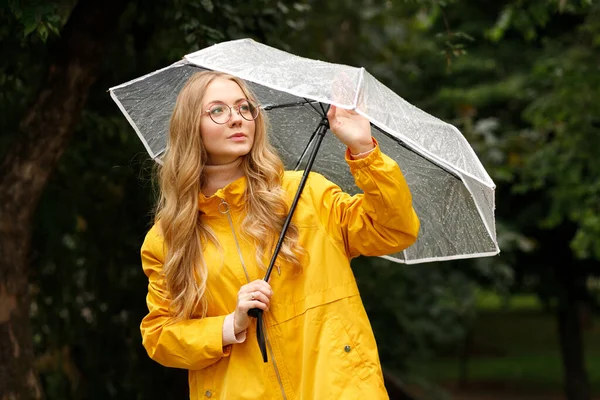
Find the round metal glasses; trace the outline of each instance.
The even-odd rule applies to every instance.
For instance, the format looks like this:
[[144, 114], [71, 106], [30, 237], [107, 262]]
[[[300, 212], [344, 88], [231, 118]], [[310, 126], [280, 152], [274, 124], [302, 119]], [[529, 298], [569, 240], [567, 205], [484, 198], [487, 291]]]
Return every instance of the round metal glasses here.
[[230, 106], [221, 102], [211, 104], [210, 108], [204, 111], [206, 112], [215, 124], [226, 124], [231, 119], [233, 111], [234, 110], [243, 118], [248, 121], [254, 120], [259, 116], [260, 107], [252, 102], [247, 100], [244, 100], [233, 106]]

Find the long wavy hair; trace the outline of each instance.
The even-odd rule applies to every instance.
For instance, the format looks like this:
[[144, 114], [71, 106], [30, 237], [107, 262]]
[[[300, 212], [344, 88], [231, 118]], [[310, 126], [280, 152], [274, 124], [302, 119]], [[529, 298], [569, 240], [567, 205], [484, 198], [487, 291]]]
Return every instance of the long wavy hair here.
[[[208, 269], [203, 260], [203, 250], [207, 242], [211, 241], [220, 249], [218, 240], [210, 228], [201, 221], [198, 206], [198, 197], [203, 185], [203, 172], [207, 159], [207, 154], [200, 132], [200, 123], [203, 98], [206, 89], [215, 78], [224, 78], [236, 82], [249, 100], [256, 102], [256, 98], [242, 80], [227, 74], [211, 71], [204, 71], [193, 74], [179, 94], [170, 121], [169, 140], [162, 166], [158, 166], [159, 199], [155, 211], [155, 221], [162, 233], [167, 251], [163, 271], [169, 295], [171, 314], [178, 319], [189, 319], [201, 308], [201, 317], [206, 316], [207, 310], [206, 290]], [[266, 115], [261, 111], [255, 121], [254, 143], [249, 153], [242, 158], [241, 166], [246, 177], [246, 215], [241, 226], [241, 234], [256, 246], [256, 261], [261, 268], [266, 269], [263, 260], [267, 250], [272, 250], [279, 235], [289, 208], [284, 191], [281, 186], [284, 169], [282, 162], [268, 141]], [[287, 265], [300, 270], [300, 258], [304, 251], [298, 242], [299, 233], [297, 227], [291, 224], [278, 257]]]

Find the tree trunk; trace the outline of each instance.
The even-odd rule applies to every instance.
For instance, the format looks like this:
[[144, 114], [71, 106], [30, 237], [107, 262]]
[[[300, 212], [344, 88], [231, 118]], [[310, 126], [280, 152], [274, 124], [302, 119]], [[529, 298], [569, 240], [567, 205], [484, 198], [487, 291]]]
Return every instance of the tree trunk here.
[[472, 330], [469, 325], [466, 332], [464, 337], [460, 354], [459, 363], [459, 376], [458, 387], [461, 389], [466, 389], [468, 384], [468, 366], [470, 357], [472, 334]]
[[560, 270], [557, 276], [562, 278], [563, 292], [559, 298], [559, 302], [557, 314], [560, 347], [563, 364], [565, 392], [568, 400], [591, 400], [589, 381], [585, 364], [584, 347], [580, 314], [581, 309], [578, 294], [577, 280], [572, 270], [579, 266], [573, 265], [562, 265], [555, 267]]
[[56, 52], [56, 58], [50, 65], [46, 79], [36, 99], [27, 111], [21, 122], [18, 134], [0, 165], [0, 391], [1, 399], [19, 400], [43, 398], [41, 386], [35, 370], [31, 330], [29, 321], [28, 264], [33, 219], [39, 198], [48, 180], [76, 127], [90, 88], [98, 73], [102, 60], [102, 55], [126, 3], [118, 0], [81, 0], [75, 8], [63, 30]]

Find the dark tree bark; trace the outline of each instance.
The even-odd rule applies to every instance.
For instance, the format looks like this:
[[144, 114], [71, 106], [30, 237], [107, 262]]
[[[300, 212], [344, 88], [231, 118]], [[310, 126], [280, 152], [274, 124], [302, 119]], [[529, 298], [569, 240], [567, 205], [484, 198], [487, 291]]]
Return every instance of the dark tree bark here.
[[472, 329], [469, 327], [466, 332], [462, 343], [462, 347], [460, 352], [459, 365], [459, 376], [458, 387], [462, 389], [466, 388], [468, 384], [468, 369], [470, 357], [472, 334]]
[[41, 386], [35, 370], [31, 330], [29, 319], [28, 264], [33, 218], [41, 194], [48, 180], [76, 127], [90, 88], [96, 77], [102, 64], [102, 56], [127, 2], [116, 0], [81, 0], [76, 6], [63, 30], [55, 53], [56, 57], [51, 63], [45, 80], [36, 98], [21, 121], [18, 134], [0, 165], [0, 395], [2, 399], [18, 400], [43, 398]]
[[559, 340], [564, 372], [564, 387], [568, 400], [591, 400], [589, 381], [585, 365], [584, 349], [581, 314], [582, 304], [579, 294], [585, 292], [585, 287], [580, 287], [576, 272], [579, 265], [561, 265], [555, 267], [557, 277], [562, 280], [562, 292], [559, 298], [559, 303], [557, 313]]

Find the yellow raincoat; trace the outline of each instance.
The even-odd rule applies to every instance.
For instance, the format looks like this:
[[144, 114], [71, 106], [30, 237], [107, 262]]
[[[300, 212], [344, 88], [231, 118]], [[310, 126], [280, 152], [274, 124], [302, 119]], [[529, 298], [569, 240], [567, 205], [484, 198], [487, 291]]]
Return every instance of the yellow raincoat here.
[[[141, 324], [143, 344], [152, 359], [167, 367], [189, 369], [190, 399], [387, 399], [376, 344], [350, 265], [350, 259], [359, 255], [384, 255], [405, 249], [415, 241], [419, 230], [419, 221], [412, 207], [411, 194], [399, 167], [378, 148], [364, 159], [347, 161], [357, 184], [365, 193], [351, 197], [319, 174], [310, 174], [293, 219], [300, 232], [300, 243], [307, 252], [302, 262], [303, 271], [300, 275], [284, 265], [279, 273], [274, 269], [270, 283], [274, 292], [269, 312], [264, 313], [270, 362], [264, 364], [256, 339], [256, 324], [250, 324], [245, 342], [224, 347], [222, 343], [223, 323], [226, 315], [235, 311], [238, 289], [247, 282], [227, 215], [220, 213], [218, 208], [223, 199], [229, 204], [231, 217], [251, 281], [263, 278], [265, 271], [256, 267], [254, 246], [240, 238], [240, 224], [244, 217], [244, 200], [245, 178], [238, 179], [208, 198], [200, 194], [199, 207], [204, 222], [210, 224], [223, 248], [222, 252], [209, 243], [204, 254], [209, 271], [207, 287], [209, 303], [208, 316], [170, 324], [165, 282], [161, 272], [165, 255], [163, 241], [155, 225], [148, 233], [141, 250], [143, 269], [149, 279], [147, 302], [149, 312]], [[301, 172], [286, 172], [282, 183], [291, 201], [301, 180]]]

